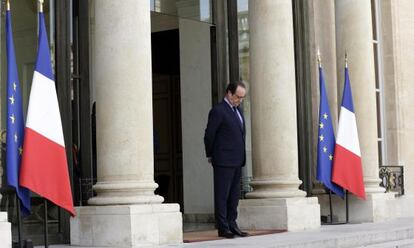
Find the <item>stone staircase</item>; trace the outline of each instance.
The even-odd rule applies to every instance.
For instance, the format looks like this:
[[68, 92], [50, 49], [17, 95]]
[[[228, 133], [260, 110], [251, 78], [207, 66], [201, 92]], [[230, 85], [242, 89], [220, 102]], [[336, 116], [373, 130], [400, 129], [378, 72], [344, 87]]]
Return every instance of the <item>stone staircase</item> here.
[[[390, 221], [377, 223], [350, 224], [340, 225], [326, 225], [314, 230], [292, 232], [288, 232], [258, 236], [253, 236], [245, 238], [225, 239], [212, 241], [189, 243], [177, 245], [172, 245], [160, 246], [164, 248], [222, 248], [246, 248], [250, 247], [259, 248], [414, 248], [414, 218], [402, 218]], [[53, 245], [49, 247], [64, 248], [69, 248], [69, 245]]]

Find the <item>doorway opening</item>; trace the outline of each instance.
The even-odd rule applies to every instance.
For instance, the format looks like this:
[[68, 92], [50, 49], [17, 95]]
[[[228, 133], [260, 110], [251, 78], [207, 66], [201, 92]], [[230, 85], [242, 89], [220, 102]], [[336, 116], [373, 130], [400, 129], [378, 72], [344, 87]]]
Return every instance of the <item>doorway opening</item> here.
[[153, 83], [153, 126], [154, 148], [154, 178], [158, 186], [155, 193], [164, 197], [164, 202], [169, 203], [179, 203], [182, 210], [183, 208], [183, 186], [182, 153], [181, 116], [180, 74], [179, 41], [179, 33], [177, 28], [172, 30], [162, 31], [152, 33], [152, 61]]

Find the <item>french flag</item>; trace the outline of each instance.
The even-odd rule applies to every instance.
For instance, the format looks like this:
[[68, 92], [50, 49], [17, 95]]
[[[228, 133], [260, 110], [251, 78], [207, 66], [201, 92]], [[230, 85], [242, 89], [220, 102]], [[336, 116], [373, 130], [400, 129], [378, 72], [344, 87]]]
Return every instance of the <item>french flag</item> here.
[[64, 139], [57, 96], [54, 77], [52, 70], [47, 35], [43, 13], [39, 12], [39, 39], [37, 59], [31, 89], [25, 131], [25, 137], [23, 145], [23, 151], [20, 175], [20, 185], [27, 188], [68, 211], [73, 216], [75, 215], [70, 184]]
[[345, 72], [345, 81], [342, 102], [340, 113], [337, 136], [334, 154], [332, 177], [332, 181], [362, 199], [366, 199], [365, 192], [365, 188], [363, 180], [363, 176], [360, 147], [359, 144], [356, 120], [353, 104], [351, 87], [349, 77], [348, 68], [346, 65]]

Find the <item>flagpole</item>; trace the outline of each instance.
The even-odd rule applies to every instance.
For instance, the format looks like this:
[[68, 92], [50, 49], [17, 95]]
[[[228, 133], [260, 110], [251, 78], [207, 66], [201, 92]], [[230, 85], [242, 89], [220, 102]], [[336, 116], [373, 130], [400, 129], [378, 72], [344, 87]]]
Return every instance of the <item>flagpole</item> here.
[[38, 0], [39, 2], [39, 12], [42, 13], [43, 11], [43, 4], [44, 0]]
[[321, 64], [321, 58], [319, 49], [318, 48], [317, 54], [317, 58], [318, 66], [321, 67], [322, 67]]
[[42, 198], [44, 199], [44, 247], [47, 248], [48, 248], [48, 213], [47, 209], [48, 207], [47, 200], [46, 198]]
[[22, 231], [21, 213], [20, 207], [20, 201], [18, 195], [17, 197], [17, 192], [15, 192], [16, 196], [16, 206], [18, 226], [18, 244], [19, 248], [21, 248], [23, 247], [21, 231]]
[[349, 212], [348, 197], [348, 190], [346, 190], [346, 223], [349, 223]]
[[[330, 217], [330, 221], [329, 221], [331, 225], [334, 224], [333, 221], [333, 214], [332, 197], [332, 190], [327, 188], [328, 187], [324, 187], [326, 188], [324, 189], [329, 191], [328, 195], [329, 199], [329, 203]], [[321, 68], [322, 68], [321, 58], [320, 51], [318, 48], [317, 55], [317, 59], [318, 67]]]
[[[47, 207], [48, 209], [47, 199], [44, 197], [43, 196], [44, 202], [44, 247], [47, 248], [48, 248], [48, 214]], [[43, 12], [43, 4], [44, 0], [38, 0], [39, 2], [39, 14]]]
[[330, 223], [333, 224], [333, 215], [332, 200], [332, 192], [333, 191], [329, 190], [329, 199], [330, 215]]
[[[348, 190], [345, 191], [346, 197], [346, 203], [345, 201], [346, 207], [346, 222], [344, 223], [349, 223], [349, 205]], [[346, 50], [345, 53], [345, 69], [348, 69], [348, 56]], [[344, 86], [345, 88], [345, 85]]]
[[[21, 213], [20, 207], [20, 201], [16, 190], [14, 190], [16, 202], [16, 211], [17, 217], [18, 239], [18, 247], [21, 248], [23, 247], [21, 231], [22, 231]], [[8, 0], [6, 2], [6, 11], [10, 11], [10, 1]]]
[[345, 50], [345, 68], [348, 68], [348, 60], [347, 53]]

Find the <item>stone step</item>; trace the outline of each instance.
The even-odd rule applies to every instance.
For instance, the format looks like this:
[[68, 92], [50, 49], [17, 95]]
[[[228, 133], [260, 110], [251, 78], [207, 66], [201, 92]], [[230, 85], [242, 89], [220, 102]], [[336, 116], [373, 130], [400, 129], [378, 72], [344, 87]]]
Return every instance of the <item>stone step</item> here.
[[404, 240], [400, 240], [388, 242], [377, 244], [370, 245], [364, 246], [359, 247], [361, 248], [413, 248], [414, 246], [414, 239], [402, 239]]
[[223, 247], [242, 248], [251, 247], [274, 248], [331, 248], [335, 247], [346, 248], [361, 248], [366, 247], [375, 248], [396, 247], [401, 248], [414, 247], [414, 221], [412, 217], [405, 219], [400, 219], [392, 221], [377, 223], [351, 224], [339, 225], [327, 225], [317, 229], [305, 231], [291, 232], [259, 236], [254, 236], [246, 238], [238, 238], [231, 240], [221, 240], [195, 243], [176, 246], [165, 246], [168, 247], [215, 248]]
[[[313, 230], [281, 233], [258, 236], [253, 236], [244, 238], [226, 239], [212, 241], [189, 243], [177, 245], [172, 245], [160, 246], [163, 248], [234, 248], [247, 248], [251, 247], [270, 248], [398, 248], [414, 248], [414, 218], [403, 218], [396, 220], [378, 223], [370, 223], [323, 226]], [[58, 248], [68, 248], [71, 246], [50, 246]]]

